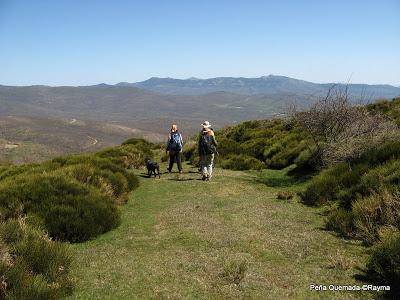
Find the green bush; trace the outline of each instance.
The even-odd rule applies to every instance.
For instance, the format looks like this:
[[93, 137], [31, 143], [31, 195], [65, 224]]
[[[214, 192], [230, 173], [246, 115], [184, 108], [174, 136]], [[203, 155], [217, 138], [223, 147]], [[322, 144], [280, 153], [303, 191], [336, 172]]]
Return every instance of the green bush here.
[[[232, 157], [236, 157], [240, 156], [251, 157], [259, 161], [255, 166], [258, 168], [262, 166], [277, 169], [281, 169], [293, 164], [300, 154], [306, 149], [312, 147], [313, 143], [301, 128], [291, 123], [281, 120], [264, 120], [260, 121], [250, 121], [231, 127], [216, 132], [216, 136], [219, 143], [218, 150], [222, 159], [229, 168], [235, 163], [230, 161]], [[308, 168], [304, 168], [301, 170], [313, 170], [311, 163]], [[196, 161], [193, 157], [193, 151], [190, 156], [192, 161]]]
[[400, 229], [400, 199], [399, 194], [393, 193], [387, 191], [383, 191], [379, 193], [374, 193], [367, 197], [358, 200], [353, 203], [352, 210], [353, 219], [358, 237], [368, 244], [373, 244], [379, 239], [380, 229], [388, 227], [393, 228]]
[[354, 230], [353, 216], [351, 211], [344, 210], [343, 208], [338, 208], [336, 209], [335, 209], [330, 212], [328, 217], [326, 223], [325, 222], [326, 229], [334, 231], [338, 233], [342, 236], [348, 238], [353, 236]]
[[0, 187], [0, 205], [2, 209], [1, 214], [2, 219], [14, 218], [29, 213], [36, 215], [43, 220], [46, 229], [52, 237], [61, 240], [67, 240], [73, 242], [78, 242], [87, 240], [107, 231], [119, 224], [120, 217], [119, 212], [112, 199], [94, 188], [83, 184], [74, 179], [68, 177], [61, 174], [44, 174], [33, 176], [21, 176], [12, 180], [3, 181]]
[[392, 160], [387, 162], [372, 169], [364, 175], [361, 179], [362, 186], [365, 193], [373, 191], [379, 191], [384, 189], [387, 190], [393, 190], [397, 189], [400, 184], [400, 160]]
[[388, 298], [395, 299], [399, 299], [400, 295], [400, 284], [399, 286], [400, 278], [400, 232], [390, 232], [383, 236], [381, 241], [374, 246], [367, 265], [367, 273], [369, 280], [378, 285], [386, 285], [391, 287], [390, 291], [387, 294]]
[[128, 180], [119, 172], [112, 172], [106, 169], [104, 170], [97, 168], [91, 164], [79, 164], [66, 167], [60, 170], [60, 171], [66, 175], [74, 178], [80, 182], [91, 185], [99, 189], [104, 193], [111, 196], [120, 197], [124, 193], [129, 191]]
[[108, 159], [114, 163], [124, 168], [138, 168], [144, 166], [145, 160], [147, 158], [152, 158], [152, 153], [150, 147], [146, 152], [142, 149], [137, 149], [135, 145], [128, 144], [123, 146], [106, 149], [97, 153], [96, 156], [102, 158]]
[[0, 299], [18, 299], [25, 300], [58, 299], [67, 295], [71, 294], [73, 285], [69, 274], [71, 265], [71, 255], [66, 246], [59, 242], [50, 240], [44, 233], [27, 225], [21, 220], [8, 220], [7, 222], [0, 224], [0, 247], [1, 251], [0, 264], [0, 277], [2, 281], [0, 289]]
[[125, 177], [127, 181], [129, 190], [133, 190], [139, 186], [139, 182], [136, 176], [131, 172], [127, 170], [119, 163], [106, 158], [102, 158], [94, 155], [72, 155], [70, 156], [60, 157], [52, 160], [53, 162], [58, 163], [60, 167], [63, 167], [75, 165], [90, 165], [94, 168], [105, 171], [108, 171], [117, 174], [118, 173]]
[[223, 168], [235, 170], [248, 170], [252, 169], [256, 170], [260, 170], [264, 168], [264, 164], [258, 160], [252, 157], [244, 155], [231, 155], [221, 161], [221, 165]]
[[337, 196], [340, 191], [341, 181], [340, 183], [340, 178], [343, 174], [347, 172], [348, 168], [345, 164], [340, 164], [330, 169], [322, 171], [322, 172], [313, 178], [304, 191], [300, 193], [301, 200], [305, 203], [309, 205], [320, 205], [325, 204], [333, 200], [337, 200]]

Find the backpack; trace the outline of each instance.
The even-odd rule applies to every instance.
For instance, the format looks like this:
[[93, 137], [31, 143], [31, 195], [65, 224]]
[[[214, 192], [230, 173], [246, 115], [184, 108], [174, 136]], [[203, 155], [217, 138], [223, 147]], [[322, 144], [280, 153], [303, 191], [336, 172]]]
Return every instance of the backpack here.
[[211, 154], [215, 153], [215, 149], [216, 150], [214, 145], [212, 142], [213, 137], [207, 134], [203, 134], [201, 138], [201, 144], [203, 151], [204, 149], [205, 154]]
[[182, 139], [180, 133], [176, 132], [172, 133], [171, 136], [170, 141], [170, 145], [169, 149], [173, 151], [181, 151], [182, 149]]

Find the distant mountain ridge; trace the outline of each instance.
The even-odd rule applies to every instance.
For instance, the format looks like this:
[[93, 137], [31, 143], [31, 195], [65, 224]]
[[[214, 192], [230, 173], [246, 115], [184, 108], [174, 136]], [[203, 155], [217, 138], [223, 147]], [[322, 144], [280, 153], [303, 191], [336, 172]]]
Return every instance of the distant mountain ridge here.
[[[245, 95], [263, 94], [274, 95], [280, 94], [311, 95], [317, 95], [324, 94], [334, 83], [326, 83], [320, 84], [292, 78], [284, 76], [270, 75], [256, 78], [234, 77], [220, 77], [205, 79], [191, 78], [185, 79], [165, 78], [153, 77], [145, 81], [132, 83], [124, 82], [117, 83], [116, 86], [126, 86], [137, 87], [159, 93], [177, 95], [197, 95], [220, 91], [235, 93]], [[400, 88], [395, 86], [387, 85], [349, 84], [349, 90], [352, 94], [357, 95], [363, 94], [367, 97], [374, 98], [392, 98], [400, 95]], [[343, 86], [345, 84], [337, 84]]]
[[[258, 119], [264, 119], [284, 113], [288, 104], [295, 102], [300, 107], [305, 107], [309, 105], [326, 92], [333, 84], [319, 84], [282, 76], [271, 75], [258, 78], [244, 78], [224, 77], [205, 79], [191, 78], [187, 79], [159, 78], [154, 77], [142, 82], [134, 83], [122, 83], [111, 85], [103, 83], [90, 86], [65, 86], [53, 87], [41, 85], [16, 87], [0, 85], [0, 116], [24, 116], [37, 117], [64, 118], [110, 122], [116, 121], [131, 127], [158, 133], [163, 132], [164, 128], [159, 125], [177, 121], [187, 124], [186, 128], [192, 133], [197, 131], [198, 125], [205, 119], [213, 120], [215, 127], [233, 124], [247, 120]], [[364, 101], [372, 101], [378, 98], [393, 98], [400, 95], [400, 89], [389, 85], [378, 85], [350, 84], [349, 89], [356, 101], [359, 95], [364, 95]]]

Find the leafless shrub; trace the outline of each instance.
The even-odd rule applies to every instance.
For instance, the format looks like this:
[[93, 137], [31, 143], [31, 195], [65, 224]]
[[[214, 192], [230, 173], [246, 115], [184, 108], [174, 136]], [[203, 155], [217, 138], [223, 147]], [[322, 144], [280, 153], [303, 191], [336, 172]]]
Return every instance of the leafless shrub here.
[[351, 103], [347, 85], [344, 89], [337, 86], [332, 86], [328, 91], [326, 96], [318, 101], [305, 111], [297, 111], [295, 106], [291, 107], [290, 112], [292, 119], [305, 129], [311, 136], [316, 146], [315, 154], [317, 163], [321, 166], [339, 162], [347, 162], [359, 156], [366, 150], [376, 146], [385, 141], [398, 138], [398, 127], [392, 121], [380, 114], [368, 111], [363, 105], [355, 105]]

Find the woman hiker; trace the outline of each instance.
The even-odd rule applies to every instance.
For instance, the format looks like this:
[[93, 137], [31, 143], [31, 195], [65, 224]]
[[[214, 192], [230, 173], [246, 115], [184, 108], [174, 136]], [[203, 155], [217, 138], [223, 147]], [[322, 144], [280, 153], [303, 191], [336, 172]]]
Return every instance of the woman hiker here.
[[166, 152], [169, 152], [169, 156], [170, 160], [169, 163], [168, 172], [171, 172], [175, 161], [177, 162], [179, 173], [183, 173], [182, 172], [181, 153], [183, 148], [183, 141], [182, 136], [178, 130], [177, 125], [173, 124], [171, 128], [167, 143]]
[[212, 176], [213, 168], [214, 156], [217, 151], [217, 142], [213, 130], [211, 129], [211, 125], [208, 121], [204, 121], [202, 125], [202, 130], [200, 134], [198, 145], [198, 150], [200, 157], [200, 164], [202, 175], [202, 180], [211, 180]]

